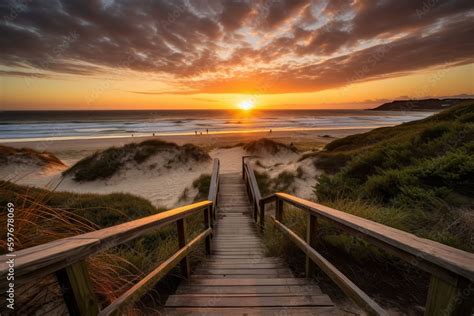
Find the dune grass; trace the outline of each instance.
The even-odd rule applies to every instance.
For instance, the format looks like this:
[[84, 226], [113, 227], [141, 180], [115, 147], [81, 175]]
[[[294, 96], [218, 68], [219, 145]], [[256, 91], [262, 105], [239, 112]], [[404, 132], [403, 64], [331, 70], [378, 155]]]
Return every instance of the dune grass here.
[[[460, 248], [473, 251], [472, 239], [467, 236], [473, 230], [467, 214], [472, 214], [474, 202], [474, 102], [467, 103], [456, 106], [423, 120], [412, 122], [391, 128], [378, 129], [368, 133], [348, 137], [328, 144], [327, 155], [333, 155], [350, 152], [352, 157], [345, 165], [339, 167], [337, 173], [331, 176], [326, 175], [321, 177], [315, 191], [319, 201], [326, 204], [330, 204], [341, 199], [353, 201], [362, 200], [375, 206], [383, 213], [385, 208], [392, 210], [396, 209], [406, 213], [415, 225], [403, 225], [398, 228]], [[355, 145], [364, 146], [364, 149], [357, 152]], [[380, 222], [390, 224], [386, 217]], [[396, 211], [387, 212], [396, 216]], [[364, 217], [370, 216], [366, 212]]]
[[18, 162], [25, 163], [32, 163], [40, 166], [57, 165], [64, 166], [63, 162], [53, 154], [45, 151], [41, 152], [28, 148], [16, 148], [0, 145], [0, 165], [5, 165], [5, 164]]
[[210, 189], [211, 175], [207, 174], [203, 174], [193, 182], [193, 187], [198, 190], [198, 192], [194, 200], [195, 202], [199, 201], [206, 200], [208, 199], [209, 189]]
[[[69, 237], [151, 215], [164, 211], [153, 207], [149, 201], [129, 194], [109, 194], [105, 195], [56, 192], [16, 185], [9, 182], [0, 182], [0, 203], [14, 202], [15, 206], [15, 225], [16, 249], [20, 250], [63, 238]], [[88, 258], [87, 262], [94, 289], [100, 304], [106, 306], [159, 264], [168, 258], [178, 249], [176, 225], [170, 225]], [[50, 276], [31, 284], [15, 289], [19, 314], [32, 314], [37, 311], [60, 312], [64, 308], [63, 301], [54, 279]], [[203, 214], [196, 214], [186, 219], [188, 238], [192, 238], [203, 230]], [[163, 300], [168, 293], [163, 293], [158, 290], [166, 287], [172, 290], [170, 284], [162, 284], [143, 298], [154, 302]], [[6, 225], [6, 211], [2, 209], [0, 216], [0, 225]], [[192, 256], [195, 260], [203, 257], [203, 250], [201, 249]], [[6, 250], [5, 240], [0, 240], [0, 249], [3, 254]], [[180, 273], [177, 268], [169, 275], [178, 277]], [[132, 309], [140, 308], [139, 301]]]
[[297, 148], [292, 144], [288, 145], [265, 138], [264, 138], [254, 141], [248, 143], [243, 146], [244, 150], [252, 154], [258, 154], [265, 151], [270, 154], [277, 154], [283, 152], [298, 152]]
[[[474, 248], [473, 240], [474, 232], [474, 123], [474, 104], [471, 100], [425, 119], [392, 127], [377, 129], [370, 132], [340, 139], [328, 144], [323, 152], [313, 154], [305, 158], [316, 158], [315, 165], [327, 172], [320, 178], [315, 190], [319, 203], [445, 244], [472, 252]], [[316, 249], [366, 292], [385, 305], [397, 307], [403, 311], [413, 311], [414, 305], [423, 306], [426, 298], [429, 275], [359, 238], [352, 237], [323, 220], [318, 220], [317, 241]], [[299, 272], [304, 271], [304, 255], [268, 222], [264, 240], [270, 255], [281, 255]], [[286, 205], [283, 222], [304, 239], [306, 231], [306, 213]], [[272, 186], [265, 177], [257, 177], [264, 192]], [[319, 270], [315, 277], [324, 281], [324, 276]]]
[[157, 140], [148, 140], [140, 143], [131, 143], [121, 147], [112, 147], [96, 153], [81, 160], [67, 170], [62, 173], [66, 176], [71, 175], [75, 181], [91, 181], [108, 179], [117, 173], [127, 164], [131, 163], [139, 165], [143, 163], [155, 155], [165, 152], [174, 152], [175, 156], [168, 161], [168, 165], [179, 163], [183, 164], [192, 161], [200, 162], [210, 160], [209, 155], [200, 148], [191, 144], [180, 146], [173, 143]]

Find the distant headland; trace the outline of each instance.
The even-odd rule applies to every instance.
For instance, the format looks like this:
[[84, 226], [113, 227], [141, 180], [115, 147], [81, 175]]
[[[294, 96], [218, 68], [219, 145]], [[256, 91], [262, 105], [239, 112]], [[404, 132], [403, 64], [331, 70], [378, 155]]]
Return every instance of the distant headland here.
[[453, 106], [462, 102], [474, 100], [474, 99], [449, 98], [447, 99], [436, 99], [432, 99], [412, 100], [396, 100], [391, 102], [385, 103], [375, 108], [370, 109], [368, 110], [387, 111], [416, 111], [437, 110], [441, 110]]

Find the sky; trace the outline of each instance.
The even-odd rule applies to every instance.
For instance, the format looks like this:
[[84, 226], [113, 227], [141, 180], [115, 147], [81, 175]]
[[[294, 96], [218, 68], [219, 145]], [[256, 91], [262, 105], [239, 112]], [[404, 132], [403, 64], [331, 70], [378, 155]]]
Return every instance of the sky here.
[[323, 0], [319, 1], [287, 0], [198, 0], [138, 1], [106, 0], [101, 1], [57, 0], [46, 1], [12, 0], [0, 3], [0, 109], [9, 110], [178, 109], [232, 109], [246, 103], [262, 109], [327, 109], [370, 108], [395, 99], [461, 96], [474, 96], [474, 0]]

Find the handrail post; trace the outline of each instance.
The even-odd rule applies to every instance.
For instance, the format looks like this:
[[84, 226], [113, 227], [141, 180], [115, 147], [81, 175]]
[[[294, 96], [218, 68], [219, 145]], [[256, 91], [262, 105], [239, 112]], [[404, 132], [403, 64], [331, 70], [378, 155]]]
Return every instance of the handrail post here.
[[93, 291], [91, 282], [85, 261], [79, 261], [65, 268], [58, 270], [55, 274], [59, 284], [66, 305], [70, 316], [97, 315], [99, 311], [99, 307]]
[[260, 205], [259, 223], [260, 229], [262, 233], [264, 231], [265, 221], [265, 203], [263, 201], [259, 201]]
[[[210, 215], [211, 210], [211, 206], [210, 206], [204, 209], [204, 223], [205, 229], [207, 229], [211, 227], [210, 225], [210, 221], [211, 213]], [[211, 238], [210, 236], [206, 236], [205, 241], [205, 245], [206, 255], [211, 255]]]
[[[313, 248], [315, 247], [316, 243], [316, 239], [315, 234], [317, 226], [317, 220], [316, 216], [315, 216], [308, 211], [307, 214], [307, 221], [306, 238], [306, 242]], [[315, 268], [316, 267], [313, 261], [311, 260], [309, 256], [306, 256], [305, 270], [306, 276], [306, 277], [310, 277], [314, 274]]]
[[[178, 242], [179, 248], [180, 249], [186, 246], [186, 227], [185, 220], [184, 218], [177, 221]], [[185, 278], [189, 278], [190, 274], [190, 266], [189, 261], [187, 256], [186, 256], [182, 259], [181, 264], [181, 269], [182, 273]]]
[[277, 221], [282, 222], [283, 204], [283, 200], [278, 197], [277, 196], [276, 201], [275, 218]]
[[448, 283], [434, 275], [431, 276], [431, 277], [425, 311], [425, 316], [440, 315], [445, 315], [449, 316], [454, 315], [471, 315], [474, 308], [474, 284], [461, 278], [457, 278], [455, 285]]

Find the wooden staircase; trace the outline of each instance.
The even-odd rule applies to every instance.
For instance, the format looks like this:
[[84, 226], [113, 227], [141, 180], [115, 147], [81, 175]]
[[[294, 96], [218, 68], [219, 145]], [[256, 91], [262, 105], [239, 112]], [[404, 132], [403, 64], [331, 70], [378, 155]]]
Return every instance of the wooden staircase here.
[[312, 284], [310, 280], [303, 278], [295, 278], [291, 271], [280, 258], [265, 257], [263, 244], [258, 234], [254, 223], [251, 217], [251, 208], [242, 178], [240, 174], [221, 174], [219, 183], [218, 216], [212, 246], [212, 255], [206, 260], [194, 271], [189, 280], [180, 285], [175, 295], [171, 295], [166, 303], [165, 311], [166, 315], [331, 315], [340, 313], [328, 296], [322, 293], [317, 285]]

